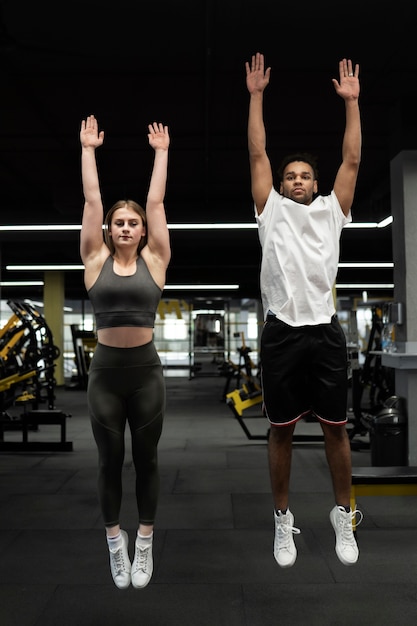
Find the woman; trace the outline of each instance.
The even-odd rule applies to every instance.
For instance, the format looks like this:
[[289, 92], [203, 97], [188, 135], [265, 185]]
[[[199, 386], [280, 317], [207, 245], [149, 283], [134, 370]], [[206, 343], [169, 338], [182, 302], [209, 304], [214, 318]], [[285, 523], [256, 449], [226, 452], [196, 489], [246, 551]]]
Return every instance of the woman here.
[[[81, 231], [80, 252], [85, 267], [84, 282], [96, 318], [97, 344], [89, 371], [87, 396], [92, 428], [98, 451], [98, 494], [108, 542], [112, 577], [117, 587], [123, 590], [131, 584], [136, 588], [144, 588], [149, 582], [153, 572], [152, 538], [159, 491], [157, 448], [161, 433], [165, 407], [165, 386], [161, 363], [153, 342], [153, 329], [156, 312], [164, 286], [171, 253], [164, 205], [170, 137], [167, 126], [155, 123], [149, 125], [148, 143], [154, 150], [154, 162], [145, 210], [132, 200], [120, 200], [107, 212], [103, 239], [103, 205], [100, 190], [95, 151], [104, 142], [104, 132], [98, 130], [97, 119], [92, 115], [82, 121], [80, 134], [83, 193], [85, 199]], [[136, 496], [139, 522], [132, 565], [129, 558], [127, 533], [121, 529], [119, 517], [122, 497], [122, 474], [125, 446], [124, 433], [127, 420], [130, 428], [133, 460], [136, 472]]]

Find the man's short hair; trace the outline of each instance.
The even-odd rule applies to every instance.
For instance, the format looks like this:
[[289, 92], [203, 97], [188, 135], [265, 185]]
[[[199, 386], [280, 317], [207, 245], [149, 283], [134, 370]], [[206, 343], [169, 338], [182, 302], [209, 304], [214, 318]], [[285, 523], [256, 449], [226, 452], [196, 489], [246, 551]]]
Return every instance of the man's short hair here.
[[294, 162], [304, 162], [309, 164], [313, 170], [313, 174], [314, 180], [318, 180], [318, 173], [317, 158], [310, 153], [306, 152], [299, 152], [292, 154], [288, 155], [283, 158], [277, 172], [279, 178], [279, 182], [283, 182], [283, 177], [284, 171], [288, 164]]

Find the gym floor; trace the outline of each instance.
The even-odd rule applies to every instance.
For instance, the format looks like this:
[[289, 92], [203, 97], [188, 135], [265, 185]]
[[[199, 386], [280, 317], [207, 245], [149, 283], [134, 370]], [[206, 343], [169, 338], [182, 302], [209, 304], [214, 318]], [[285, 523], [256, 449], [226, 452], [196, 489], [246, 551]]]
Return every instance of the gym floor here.
[[[329, 512], [334, 503], [322, 441], [308, 442], [308, 434], [321, 432], [318, 423], [300, 422], [295, 431], [304, 440], [294, 444], [290, 505], [301, 533], [295, 537], [299, 555], [293, 568], [282, 570], [275, 562], [272, 551], [274, 528], [266, 449], [267, 425], [258, 408], [247, 421], [250, 431], [262, 438], [250, 441], [222, 398], [225, 380], [220, 377], [167, 377], [167, 412], [160, 447], [161, 491], [154, 538], [154, 574], [150, 584], [144, 590], [118, 590], [112, 582], [105, 539], [96, 496], [96, 453], [87, 413], [85, 391], [63, 388], [56, 389], [56, 407], [72, 415], [67, 420], [67, 439], [73, 442], [72, 452], [0, 452], [0, 622], [2, 626], [100, 626], [104, 624], [156, 626], [274, 626], [278, 623], [308, 626], [416, 625], [417, 621], [417, 503], [414, 496], [358, 499], [364, 518], [356, 533], [361, 555], [355, 567], [345, 567], [337, 560]], [[121, 522], [129, 534], [131, 553], [137, 522], [134, 495], [134, 473], [127, 444]], [[41, 426], [29, 435], [29, 441], [59, 440], [59, 426]], [[352, 449], [353, 465], [371, 466], [369, 444]], [[20, 440], [22, 433], [5, 431], [4, 441]]]

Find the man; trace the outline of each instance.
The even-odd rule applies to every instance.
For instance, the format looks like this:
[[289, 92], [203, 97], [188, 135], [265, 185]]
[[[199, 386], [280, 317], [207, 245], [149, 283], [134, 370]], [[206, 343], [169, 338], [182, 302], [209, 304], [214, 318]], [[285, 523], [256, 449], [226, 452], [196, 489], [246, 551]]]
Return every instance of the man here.
[[314, 156], [305, 153], [290, 155], [284, 159], [279, 171], [279, 192], [275, 189], [270, 161], [266, 151], [266, 135], [263, 117], [263, 96], [270, 79], [271, 68], [264, 69], [264, 55], [256, 53], [246, 65], [246, 82], [250, 97], [248, 127], [248, 139], [252, 192], [262, 254], [260, 282], [265, 321], [261, 339], [260, 355], [264, 411], [271, 425], [268, 446], [268, 453], [275, 522], [274, 556], [281, 567], [290, 567], [295, 563], [297, 552], [293, 536], [301, 531], [294, 527], [294, 517], [289, 508], [289, 488], [293, 433], [297, 421], [310, 412], [317, 418], [323, 431], [326, 456], [331, 475], [335, 501], [329, 517], [336, 536], [336, 554], [344, 565], [356, 564], [359, 553], [352, 529], [352, 517], [358, 513], [350, 510], [351, 461], [350, 444], [345, 425], [347, 421], [347, 358], [345, 337], [336, 315], [333, 292], [339, 257], [339, 241], [343, 226], [351, 221], [351, 211], [361, 156], [361, 127], [359, 105], [359, 66], [346, 59], [339, 62], [339, 80], [331, 79], [337, 94], [344, 99], [346, 120], [342, 148], [342, 162], [338, 170], [331, 194], [324, 196], [318, 195], [317, 167]]

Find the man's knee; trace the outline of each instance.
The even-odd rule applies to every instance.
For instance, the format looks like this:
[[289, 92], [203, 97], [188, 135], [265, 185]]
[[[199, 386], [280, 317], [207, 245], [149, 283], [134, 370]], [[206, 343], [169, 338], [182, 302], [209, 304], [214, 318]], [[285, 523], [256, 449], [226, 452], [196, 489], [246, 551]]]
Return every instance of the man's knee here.
[[295, 422], [294, 424], [286, 425], [281, 426], [271, 425], [270, 432], [270, 437], [274, 442], [282, 444], [286, 442], [292, 442], [292, 438], [295, 426]]

